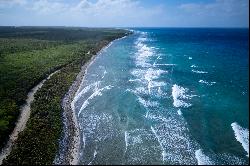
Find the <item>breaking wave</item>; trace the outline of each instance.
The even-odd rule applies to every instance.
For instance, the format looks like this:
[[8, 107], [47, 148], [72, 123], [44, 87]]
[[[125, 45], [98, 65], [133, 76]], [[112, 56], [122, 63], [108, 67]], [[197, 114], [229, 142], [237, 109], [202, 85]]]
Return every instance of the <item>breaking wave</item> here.
[[241, 143], [242, 146], [247, 153], [247, 157], [249, 157], [249, 130], [242, 127], [239, 124], [235, 122], [231, 124], [233, 130], [235, 135], [236, 140]]
[[188, 90], [187, 88], [184, 88], [175, 84], [174, 84], [172, 88], [172, 92], [173, 102], [174, 107], [182, 107], [186, 108], [191, 106], [192, 104], [189, 103], [183, 100], [191, 99], [194, 95], [189, 95], [185, 94], [189, 91]]
[[192, 70], [192, 72], [200, 74], [204, 74], [209, 73], [205, 71], [193, 70]]
[[205, 84], [210, 86], [215, 84], [217, 82], [208, 82], [204, 80], [199, 80], [199, 83]]
[[97, 87], [95, 88], [93, 93], [84, 101], [81, 107], [79, 112], [78, 113], [78, 118], [79, 116], [82, 112], [88, 105], [89, 104], [89, 100], [91, 100], [97, 96], [101, 96], [103, 94], [101, 92], [105, 90], [109, 90], [114, 86], [108, 85], [110, 86], [106, 86], [103, 88], [98, 89]]
[[203, 153], [201, 149], [200, 149], [196, 151], [195, 154], [196, 160], [197, 158], [198, 165], [214, 165], [214, 164], [210, 159], [210, 158]]

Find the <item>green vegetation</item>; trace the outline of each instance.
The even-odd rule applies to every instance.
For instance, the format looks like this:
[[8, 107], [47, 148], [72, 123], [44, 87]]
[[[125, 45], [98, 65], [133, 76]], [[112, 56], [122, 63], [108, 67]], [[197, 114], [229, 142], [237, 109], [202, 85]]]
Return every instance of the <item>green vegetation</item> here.
[[57, 140], [60, 137], [62, 125], [61, 120], [61, 116], [62, 110], [60, 105], [61, 99], [68, 89], [75, 77], [77, 72], [79, 72], [80, 66], [76, 62], [64, 68], [58, 73], [52, 76], [35, 95], [36, 99], [32, 104], [32, 109], [31, 116], [27, 125], [26, 130], [19, 135], [16, 146], [8, 157], [5, 163], [6, 164], [51, 164], [55, 156], [55, 152], [57, 152], [58, 144]]
[[[60, 136], [62, 127], [62, 121], [61, 119], [62, 109], [60, 105], [61, 100], [73, 82], [83, 63], [90, 59], [91, 55], [95, 54], [105, 45], [117, 38], [124, 36], [127, 32], [122, 30], [102, 29], [72, 28], [55, 27], [51, 28], [47, 27], [0, 27], [0, 106], [0, 147], [2, 147], [8, 138], [14, 127], [18, 116], [20, 107], [24, 102], [30, 89], [55, 70], [61, 69], [61, 71], [52, 76], [35, 95], [35, 100], [31, 106], [31, 115], [26, 128], [19, 136], [14, 148], [9, 156], [4, 162], [6, 164], [51, 164], [57, 151], [58, 145], [58, 140]], [[90, 55], [86, 53], [90, 51]]]

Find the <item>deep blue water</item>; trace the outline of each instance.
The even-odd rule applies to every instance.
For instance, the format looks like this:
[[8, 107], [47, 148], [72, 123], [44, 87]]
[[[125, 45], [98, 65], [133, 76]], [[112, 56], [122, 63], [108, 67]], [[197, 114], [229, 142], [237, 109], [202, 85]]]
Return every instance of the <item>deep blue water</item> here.
[[176, 28], [139, 28], [134, 30], [133, 35], [113, 42], [108, 48], [102, 51], [90, 66], [78, 94], [75, 98], [75, 105], [81, 132], [81, 145], [80, 164], [217, 164], [248, 164], [249, 132], [249, 85], [249, 50], [248, 29]]

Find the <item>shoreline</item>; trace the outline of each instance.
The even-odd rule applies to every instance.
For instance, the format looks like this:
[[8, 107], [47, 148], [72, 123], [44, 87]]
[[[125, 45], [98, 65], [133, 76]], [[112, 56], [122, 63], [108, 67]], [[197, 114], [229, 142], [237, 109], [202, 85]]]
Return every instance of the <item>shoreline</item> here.
[[34, 87], [31, 89], [27, 95], [27, 99], [26, 99], [24, 104], [21, 106], [20, 110], [20, 114], [17, 121], [14, 129], [11, 134], [10, 133], [9, 139], [6, 144], [1, 150], [0, 157], [0, 165], [1, 165], [3, 161], [10, 153], [15, 142], [18, 138], [18, 134], [24, 130], [29, 119], [31, 111], [31, 105], [35, 98], [34, 97], [37, 91], [42, 87], [45, 82], [45, 81], [49, 80], [51, 76], [52, 76], [61, 70], [60, 68], [52, 73], [47, 77], [40, 82]]
[[55, 158], [53, 164], [64, 164], [77, 165], [79, 160], [78, 154], [79, 156], [80, 139], [80, 135], [78, 123], [76, 113], [75, 115], [74, 100], [75, 96], [78, 94], [81, 87], [82, 86], [89, 67], [102, 52], [108, 48], [116, 41], [124, 38], [128, 36], [129, 35], [127, 35], [120, 38], [114, 40], [110, 42], [106, 45], [102, 47], [100, 51], [99, 51], [94, 55], [81, 67], [81, 71], [78, 73], [76, 78], [72, 85], [70, 87], [68, 91], [65, 95], [62, 101], [61, 105], [64, 111], [63, 112], [63, 138], [61, 138], [60, 143], [65, 144], [63, 145], [59, 145], [59, 153]]

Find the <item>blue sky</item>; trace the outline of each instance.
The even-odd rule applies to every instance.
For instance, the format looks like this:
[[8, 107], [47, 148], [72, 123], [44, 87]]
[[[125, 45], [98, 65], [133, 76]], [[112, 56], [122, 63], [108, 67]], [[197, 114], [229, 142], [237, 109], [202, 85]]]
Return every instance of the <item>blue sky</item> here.
[[96, 27], [249, 27], [249, 14], [249, 4], [248, 0], [0, 0], [0, 25], [7, 25], [20, 26], [24, 25], [43, 26], [73, 26]]

